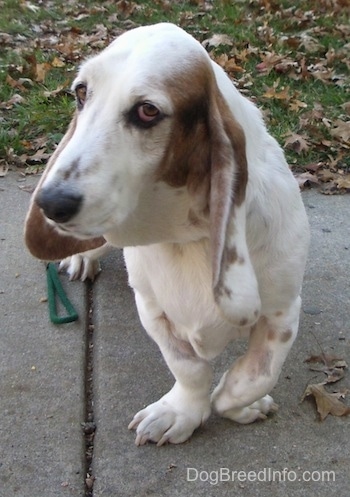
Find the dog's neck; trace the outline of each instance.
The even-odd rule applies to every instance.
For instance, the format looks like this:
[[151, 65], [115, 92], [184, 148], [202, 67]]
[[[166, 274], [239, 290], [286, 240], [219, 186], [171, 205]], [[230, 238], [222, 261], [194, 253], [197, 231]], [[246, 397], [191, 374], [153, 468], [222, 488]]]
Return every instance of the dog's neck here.
[[186, 187], [178, 188], [171, 187], [163, 183], [158, 183], [142, 191], [139, 198], [138, 206], [127, 218], [123, 223], [104, 234], [107, 241], [113, 245], [121, 248], [131, 246], [149, 245], [159, 243], [188, 243], [209, 237], [209, 220], [205, 198], [205, 194], [190, 195]]

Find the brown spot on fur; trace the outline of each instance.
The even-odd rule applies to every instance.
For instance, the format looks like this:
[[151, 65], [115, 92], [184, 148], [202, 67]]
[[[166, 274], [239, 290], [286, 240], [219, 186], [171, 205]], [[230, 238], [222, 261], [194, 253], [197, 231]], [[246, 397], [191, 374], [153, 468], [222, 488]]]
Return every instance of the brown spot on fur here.
[[224, 294], [230, 298], [231, 298], [232, 294], [232, 291], [226, 286], [223, 287]]
[[243, 326], [242, 327], [247, 325], [248, 321], [248, 320], [247, 318], [243, 318], [239, 323], [239, 326]]
[[[236, 247], [230, 247], [232, 248], [225, 247], [223, 253], [221, 264], [219, 279], [218, 283], [214, 289], [214, 296], [217, 298], [221, 297], [224, 293], [230, 297], [232, 296], [232, 291], [225, 286], [224, 287], [223, 278], [224, 274], [228, 271], [230, 266], [236, 263], [240, 264], [244, 264], [245, 261], [243, 257], [238, 256]], [[254, 316], [257, 317], [260, 311], [255, 311]]]
[[192, 209], [190, 209], [188, 214], [188, 218], [189, 222], [192, 226], [198, 227], [202, 224], [199, 218], [196, 214]]
[[175, 254], [179, 256], [183, 256], [184, 253], [184, 249], [182, 244], [178, 243], [173, 243], [172, 246], [172, 248]]
[[236, 247], [230, 247], [232, 248], [226, 247], [224, 251], [223, 257], [223, 261], [225, 265], [227, 267], [233, 264], [237, 261], [238, 258], [237, 251]]
[[273, 352], [268, 349], [261, 351], [257, 358], [257, 370], [258, 376], [260, 375], [265, 376], [269, 376], [271, 372], [271, 365], [272, 353]]
[[277, 311], [275, 314], [276, 317], [279, 317], [283, 315], [283, 311]]
[[276, 337], [276, 333], [274, 329], [270, 328], [267, 333], [267, 339], [270, 341], [274, 340]]
[[197, 357], [195, 352], [191, 344], [184, 340], [180, 339], [176, 336], [174, 326], [172, 322], [170, 321], [164, 312], [158, 319], [163, 322], [168, 332], [168, 345], [172, 348], [174, 353], [182, 358], [186, 358], [191, 359]]
[[283, 343], [284, 343], [288, 342], [291, 338], [293, 333], [292, 334], [292, 330], [288, 330], [284, 332], [283, 332], [280, 337], [280, 341]]
[[67, 181], [68, 180], [73, 176], [76, 178], [80, 176], [79, 167], [80, 163], [80, 159], [75, 159], [63, 173], [63, 180]]

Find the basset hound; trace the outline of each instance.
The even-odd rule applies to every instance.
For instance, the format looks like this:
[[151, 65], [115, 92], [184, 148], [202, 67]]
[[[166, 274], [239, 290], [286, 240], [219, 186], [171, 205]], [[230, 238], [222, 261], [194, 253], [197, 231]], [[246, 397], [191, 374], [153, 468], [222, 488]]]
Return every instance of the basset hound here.
[[[72, 87], [76, 97], [76, 111], [66, 134], [51, 158], [32, 198], [25, 226], [25, 239], [30, 252], [39, 259], [52, 260], [65, 259], [62, 264], [72, 277], [93, 277], [98, 269], [97, 259], [112, 247], [123, 248], [130, 284], [134, 291], [137, 308], [143, 327], [158, 345], [175, 380], [173, 388], [161, 398], [136, 414], [128, 428], [136, 430], [136, 445], [152, 441], [158, 444], [185, 442], [213, 411], [238, 423], [249, 423], [263, 418], [277, 407], [270, 395], [298, 331], [301, 287], [309, 243], [309, 227], [298, 186], [275, 139], [269, 134], [257, 107], [237, 90], [223, 70], [212, 60], [199, 42], [174, 24], [161, 23], [134, 29], [123, 34], [98, 55], [86, 61], [80, 69]], [[248, 338], [247, 352], [235, 362], [212, 392], [212, 368], [210, 363], [233, 339], [243, 336]]]

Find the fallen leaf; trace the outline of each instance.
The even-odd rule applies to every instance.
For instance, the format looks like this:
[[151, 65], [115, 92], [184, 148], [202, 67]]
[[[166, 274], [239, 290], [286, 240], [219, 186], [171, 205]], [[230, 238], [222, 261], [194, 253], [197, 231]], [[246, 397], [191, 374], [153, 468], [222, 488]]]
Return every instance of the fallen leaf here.
[[67, 88], [69, 83], [68, 79], [67, 81], [66, 81], [62, 84], [58, 86], [55, 90], [48, 91], [48, 90], [43, 92], [43, 93], [46, 98], [50, 98], [55, 97], [62, 94], [68, 94], [70, 93]]
[[64, 61], [57, 57], [54, 57], [54, 58], [51, 63], [52, 67], [61, 68], [66, 66], [64, 65], [66, 65]]
[[340, 189], [343, 189], [350, 190], [350, 176], [349, 174], [343, 177], [339, 177], [337, 180], [337, 184]]
[[345, 110], [345, 111], [349, 116], [350, 114], [350, 102], [345, 102], [345, 103], [340, 106]]
[[302, 189], [306, 186], [310, 186], [310, 183], [314, 184], [318, 184], [319, 182], [317, 176], [314, 175], [309, 172], [305, 172], [301, 173], [298, 173], [294, 175], [297, 181], [300, 188], [301, 189]]
[[334, 383], [342, 379], [345, 375], [345, 370], [348, 366], [345, 360], [341, 358], [331, 355], [324, 354], [320, 355], [313, 355], [304, 361], [309, 364], [313, 364], [308, 368], [312, 371], [321, 372], [327, 375], [327, 380], [323, 383]]
[[330, 130], [331, 135], [340, 140], [346, 143], [350, 141], [350, 121], [345, 122], [339, 119], [337, 119], [334, 124], [335, 126], [334, 128]]
[[[337, 367], [347, 367], [347, 363], [341, 358], [331, 355], [324, 354], [320, 355], [312, 355], [303, 362], [310, 363], [322, 363], [328, 366], [334, 366], [336, 363]], [[342, 364], [342, 366], [339, 365]]]
[[345, 416], [350, 414], [350, 407], [346, 405], [338, 399], [345, 398], [345, 393], [341, 392], [329, 393], [325, 388], [323, 382], [318, 384], [311, 384], [307, 386], [302, 397], [303, 402], [307, 396], [313, 396], [316, 402], [317, 409], [321, 422], [330, 414], [334, 416]]
[[41, 83], [45, 81], [46, 75], [51, 69], [52, 67], [50, 63], [44, 62], [46, 63], [38, 63], [35, 68], [35, 81], [39, 82]]
[[0, 177], [5, 177], [7, 175], [9, 168], [10, 167], [6, 164], [0, 164]]
[[2, 108], [8, 110], [12, 109], [14, 105], [17, 105], [22, 103], [25, 102], [25, 98], [20, 95], [16, 93], [8, 100], [8, 101], [0, 103], [0, 108]]
[[263, 95], [263, 97], [270, 99], [283, 100], [285, 100], [289, 101], [290, 99], [289, 87], [283, 88], [279, 92], [276, 88], [272, 87], [273, 88], [268, 88]]
[[315, 172], [321, 168], [323, 164], [319, 162], [317, 163], [311, 163], [304, 166], [304, 168], [308, 171]]
[[268, 75], [275, 66], [283, 61], [284, 57], [275, 53], [266, 52], [266, 53], [261, 56], [262, 60], [258, 65], [257, 63], [256, 69], [257, 71]]
[[205, 48], [212, 47], [216, 48], [222, 45], [231, 46], [233, 46], [233, 42], [231, 38], [228, 35], [224, 34], [214, 34], [214, 35], [207, 39], [202, 42], [202, 44]]
[[300, 109], [308, 107], [306, 103], [301, 101], [297, 99], [294, 99], [289, 105], [289, 109], [294, 112], [298, 112]]
[[298, 154], [300, 155], [303, 151], [308, 151], [310, 145], [309, 144], [306, 137], [302, 135], [295, 133], [290, 133], [287, 137], [287, 138], [284, 144], [284, 147], [292, 150]]
[[23, 84], [13, 78], [8, 74], [6, 77], [6, 83], [10, 85], [13, 88], [18, 89], [25, 92], [27, 90]]
[[236, 61], [234, 57], [230, 58], [229, 58], [227, 54], [222, 54], [217, 57], [214, 57], [215, 61], [228, 73], [244, 72], [244, 70], [241, 66], [237, 65]]

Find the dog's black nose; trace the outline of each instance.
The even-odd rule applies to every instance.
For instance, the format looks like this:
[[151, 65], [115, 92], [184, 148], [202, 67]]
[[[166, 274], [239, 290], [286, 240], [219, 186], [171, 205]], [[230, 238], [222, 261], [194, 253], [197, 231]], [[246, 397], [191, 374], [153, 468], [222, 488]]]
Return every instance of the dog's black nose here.
[[81, 205], [83, 198], [81, 194], [75, 191], [71, 191], [58, 187], [49, 187], [41, 189], [35, 200], [39, 207], [43, 209], [45, 216], [58, 223], [63, 223], [67, 222], [77, 214]]

